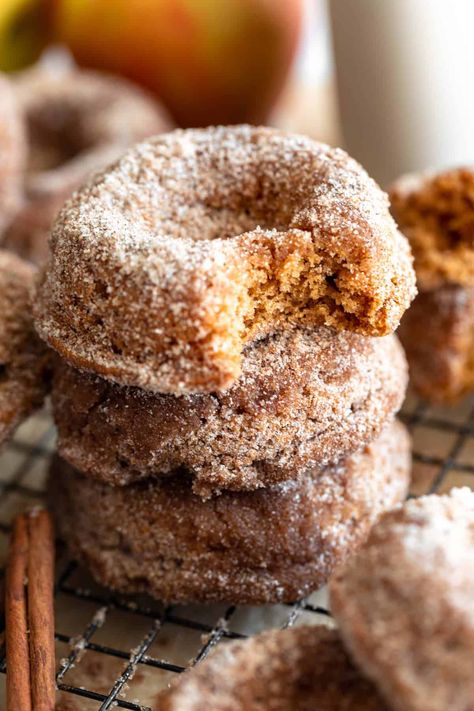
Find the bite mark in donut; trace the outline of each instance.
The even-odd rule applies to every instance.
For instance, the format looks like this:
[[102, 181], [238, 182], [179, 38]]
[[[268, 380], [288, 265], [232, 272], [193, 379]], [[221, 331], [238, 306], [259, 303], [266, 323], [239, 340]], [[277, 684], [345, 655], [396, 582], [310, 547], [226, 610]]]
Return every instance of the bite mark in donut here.
[[249, 342], [288, 325], [326, 325], [371, 335], [381, 335], [392, 331], [416, 292], [409, 248], [389, 215], [387, 199], [372, 180], [343, 151], [271, 129], [242, 127], [173, 132], [140, 145], [78, 192], [59, 214], [52, 236], [52, 255], [38, 296], [37, 323], [41, 336], [73, 365], [126, 384], [166, 393], [209, 392], [227, 387], [239, 376], [243, 346]]

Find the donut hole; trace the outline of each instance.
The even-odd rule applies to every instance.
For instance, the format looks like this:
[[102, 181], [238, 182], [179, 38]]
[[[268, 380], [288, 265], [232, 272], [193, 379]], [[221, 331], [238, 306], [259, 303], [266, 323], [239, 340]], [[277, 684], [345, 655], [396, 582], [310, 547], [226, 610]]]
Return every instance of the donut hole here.
[[[245, 291], [229, 321], [234, 321], [240, 342], [235, 348], [255, 337], [290, 323], [313, 325], [325, 323], [332, 326], [357, 329], [371, 316], [374, 306], [366, 295], [367, 288], [360, 270], [356, 274], [351, 263], [351, 254], [339, 253], [332, 223], [328, 225], [327, 239], [314, 214], [307, 211], [308, 195], [314, 195], [314, 177], [309, 164], [306, 169], [270, 164], [257, 156], [254, 166], [241, 170], [231, 162], [223, 166], [215, 157], [196, 161], [196, 170], [186, 183], [183, 176], [175, 177], [183, 168], [180, 163], [175, 164], [159, 185], [150, 185], [148, 173], [134, 177], [133, 198], [128, 190], [126, 202], [122, 197], [120, 208], [128, 214], [128, 219], [142, 222], [146, 240], [150, 235], [196, 242], [221, 240], [233, 242], [234, 258], [245, 271]], [[142, 205], [138, 215], [136, 205]]]
[[27, 170], [28, 174], [35, 174], [60, 168], [75, 158], [84, 151], [89, 150], [93, 145], [91, 138], [84, 129], [82, 116], [80, 110], [76, 107], [64, 105], [59, 102], [52, 102], [42, 106], [32, 107], [26, 114], [27, 137], [29, 146]]

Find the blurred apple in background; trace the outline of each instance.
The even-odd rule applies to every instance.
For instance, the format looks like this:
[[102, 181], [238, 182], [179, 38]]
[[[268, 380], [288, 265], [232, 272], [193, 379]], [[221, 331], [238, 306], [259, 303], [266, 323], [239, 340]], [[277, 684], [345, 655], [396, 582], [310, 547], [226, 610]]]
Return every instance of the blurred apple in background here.
[[0, 70], [7, 71], [12, 71], [20, 69], [34, 62], [38, 57], [46, 43], [48, 31], [44, 0], [0, 0]]
[[260, 123], [266, 120], [285, 83], [298, 42], [302, 13], [301, 0], [50, 0], [52, 27], [55, 39], [66, 44], [79, 64], [122, 74], [154, 92], [165, 104], [180, 126], [194, 126], [247, 122]]

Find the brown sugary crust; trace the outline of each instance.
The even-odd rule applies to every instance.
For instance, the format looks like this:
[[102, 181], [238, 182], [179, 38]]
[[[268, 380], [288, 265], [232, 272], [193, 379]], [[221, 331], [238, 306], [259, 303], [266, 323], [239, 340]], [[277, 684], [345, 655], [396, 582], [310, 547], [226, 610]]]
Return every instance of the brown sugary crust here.
[[223, 393], [177, 396], [151, 394], [135, 388], [125, 388], [73, 369], [58, 358], [53, 388], [53, 407], [59, 434], [58, 449], [61, 456], [82, 472], [114, 485], [124, 485], [153, 475], [164, 476], [181, 467], [192, 477], [194, 492], [204, 497], [222, 490], [248, 490], [293, 478], [296, 470], [323, 466], [357, 450], [376, 437], [401, 406], [407, 384], [407, 369], [404, 354], [396, 338], [392, 335], [376, 339], [322, 327], [318, 329], [299, 328], [270, 336], [248, 346], [244, 353], [241, 377], [231, 388]]
[[239, 377], [244, 344], [290, 325], [326, 325], [376, 336], [392, 332], [416, 292], [409, 246], [390, 216], [386, 196], [348, 154], [305, 138], [266, 128], [238, 126], [172, 132], [140, 144], [74, 195], [57, 217], [51, 240], [52, 253], [38, 294], [36, 317], [39, 334], [72, 365], [129, 385], [152, 391], [174, 393], [211, 392], [228, 387]]
[[267, 631], [244, 641], [222, 642], [209, 657], [192, 669], [178, 676], [170, 689], [159, 695], [155, 708], [164, 711], [316, 711], [388, 711], [388, 707], [375, 688], [354, 666], [344, 649], [337, 632], [324, 626], [299, 626], [294, 628]]
[[35, 269], [14, 255], [0, 250], [0, 444], [2, 444], [17, 426], [35, 409], [41, 406], [46, 393], [49, 370], [49, 357], [44, 346], [35, 335], [32, 321], [30, 297], [35, 275]]
[[393, 214], [401, 229], [409, 239], [413, 252], [418, 283], [420, 290], [431, 290], [446, 284], [456, 284], [471, 288], [474, 284], [474, 169], [466, 167], [462, 167], [439, 173], [425, 173], [403, 176], [391, 187], [390, 194]]
[[130, 145], [151, 135], [171, 128], [171, 123], [153, 99], [138, 87], [119, 77], [78, 69], [58, 71], [34, 68], [17, 76], [14, 85], [16, 96], [26, 127], [28, 143], [28, 170], [25, 179], [23, 205], [6, 234], [4, 244], [32, 262], [45, 262], [48, 252], [48, 239], [53, 219], [71, 193], [81, 185], [89, 174], [116, 160]]
[[384, 694], [391, 707], [397, 711], [472, 711], [474, 699], [473, 659], [474, 654], [474, 491], [465, 488], [452, 490], [449, 495], [424, 497], [407, 502], [404, 506], [384, 515], [372, 531], [367, 543], [333, 580], [331, 586], [331, 608], [340, 626], [342, 639], [355, 660]]
[[220, 496], [203, 501], [192, 493], [189, 480], [180, 472], [170, 479], [147, 480], [128, 487], [113, 487], [84, 477], [60, 459], [54, 463], [50, 479], [50, 497], [59, 532], [74, 556], [85, 564], [100, 583], [123, 593], [145, 592], [163, 601], [224, 601], [253, 604], [296, 600], [323, 585], [335, 568], [364, 540], [379, 514], [402, 499], [407, 491], [410, 466], [409, 440], [403, 426], [394, 423], [364, 452], [318, 472], [295, 472], [295, 479], [268, 489], [245, 493], [225, 492]]
[[420, 293], [403, 318], [398, 333], [405, 349], [409, 361], [411, 382], [417, 392], [427, 400], [435, 402], [451, 402], [474, 390], [474, 289], [452, 285], [439, 288], [433, 291]]
[[0, 72], [0, 240], [4, 229], [9, 223], [19, 206], [21, 197], [21, 188], [26, 151], [25, 138], [21, 117], [11, 84], [4, 75]]

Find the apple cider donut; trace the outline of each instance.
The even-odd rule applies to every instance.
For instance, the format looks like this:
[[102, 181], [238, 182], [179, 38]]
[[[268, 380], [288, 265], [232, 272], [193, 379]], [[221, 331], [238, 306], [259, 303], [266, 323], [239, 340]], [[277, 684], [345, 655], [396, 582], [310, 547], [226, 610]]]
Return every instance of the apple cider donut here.
[[346, 652], [336, 631], [322, 625], [314, 626], [305, 625], [291, 628], [266, 631], [249, 639], [222, 643], [203, 661], [193, 668], [177, 677], [168, 690], [159, 695], [157, 708], [161, 711], [203, 711], [208, 708], [214, 711], [322, 711], [388, 711], [389, 709], [374, 686], [356, 669]]
[[323, 466], [357, 450], [376, 437], [401, 406], [407, 383], [407, 369], [404, 354], [395, 336], [372, 338], [322, 327], [318, 329], [298, 328], [272, 335], [251, 344], [244, 351], [242, 370], [239, 380], [223, 393], [175, 396], [149, 393], [136, 388], [126, 388], [72, 368], [58, 358], [53, 389], [53, 407], [59, 434], [58, 449], [61, 456], [82, 472], [114, 485], [124, 485], [153, 475], [162, 476], [181, 468], [191, 476], [194, 492], [204, 497], [222, 490], [248, 490], [293, 478], [296, 470]]
[[432, 402], [451, 402], [474, 390], [474, 287], [469, 288], [455, 285], [448, 285], [431, 291], [419, 294], [403, 318], [398, 333], [405, 349], [409, 361], [411, 382], [415, 390], [423, 397]]
[[229, 386], [239, 375], [244, 344], [290, 325], [326, 325], [376, 336], [392, 332], [415, 293], [410, 247], [390, 217], [387, 198], [357, 163], [340, 150], [272, 129], [240, 126], [178, 131], [143, 142], [87, 184], [66, 205], [56, 221], [51, 240], [52, 253], [39, 291], [36, 315], [40, 335], [72, 365], [129, 385], [160, 393], [212, 392]]
[[126, 487], [113, 487], [83, 476], [60, 459], [56, 460], [50, 476], [50, 497], [59, 532], [73, 555], [88, 567], [98, 582], [122, 593], [145, 592], [163, 601], [225, 601], [251, 604], [296, 600], [323, 585], [333, 571], [365, 538], [380, 513], [402, 499], [407, 492], [410, 464], [409, 442], [405, 429], [398, 423], [389, 426], [376, 441], [362, 452], [326, 469], [296, 472], [293, 480], [254, 492], [228, 492], [204, 501], [192, 493], [189, 481], [182, 472], [171, 478], [148, 480]]
[[35, 274], [35, 270], [29, 265], [10, 253], [0, 250], [0, 445], [11, 433], [31, 412], [42, 404], [46, 391], [49, 359], [45, 349], [34, 333], [31, 311], [30, 294]]
[[474, 694], [473, 662], [474, 658], [474, 491], [454, 488], [449, 495], [424, 497], [408, 501], [404, 506], [384, 515], [374, 528], [366, 545], [334, 579], [331, 588], [331, 606], [340, 627], [343, 640], [356, 661], [383, 693], [392, 708], [401, 711], [469, 711], [473, 708]]
[[449, 283], [470, 287], [474, 286], [474, 169], [462, 167], [439, 173], [427, 173], [403, 176], [392, 187], [390, 193], [393, 214], [401, 229], [408, 238], [413, 251], [418, 282], [420, 290], [430, 290]]
[[0, 240], [3, 231], [12, 218], [20, 203], [21, 195], [21, 188], [26, 150], [25, 138], [20, 113], [11, 84], [5, 76], [0, 73]]
[[153, 100], [139, 88], [121, 78], [79, 69], [57, 71], [35, 68], [19, 75], [14, 84], [16, 96], [24, 117], [28, 144], [27, 169], [24, 188], [24, 204], [7, 233], [5, 244], [25, 258], [40, 262], [46, 259], [48, 246], [47, 242], [53, 218], [66, 199], [85, 179], [89, 173], [114, 161], [132, 144], [146, 137], [170, 128], [170, 123]]

